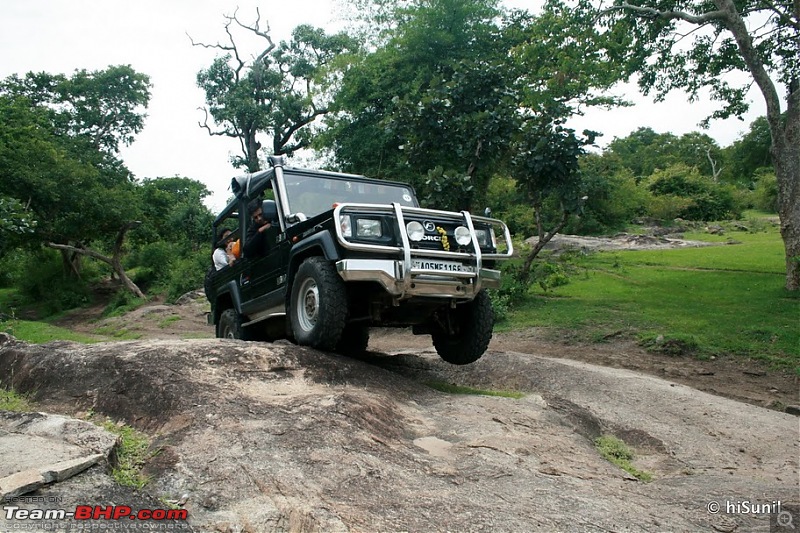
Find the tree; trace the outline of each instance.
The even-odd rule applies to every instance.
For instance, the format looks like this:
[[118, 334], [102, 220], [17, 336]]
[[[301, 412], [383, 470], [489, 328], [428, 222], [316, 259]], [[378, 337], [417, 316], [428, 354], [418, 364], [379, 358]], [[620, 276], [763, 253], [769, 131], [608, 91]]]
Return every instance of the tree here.
[[[0, 193], [15, 198], [29, 206], [38, 222], [34, 235], [43, 244], [61, 251], [66, 272], [80, 277], [80, 256], [89, 256], [109, 264], [128, 288], [142, 298], [142, 293], [126, 275], [121, 264], [124, 238], [129, 230], [136, 226], [138, 211], [132, 176], [115, 154], [121, 144], [128, 144], [143, 125], [144, 110], [149, 98], [149, 79], [127, 67], [111, 67], [101, 72], [78, 71], [72, 76], [28, 73], [24, 78], [13, 76], [0, 83], [0, 175], [5, 176], [0, 185]], [[101, 252], [102, 247], [111, 248], [111, 256]]]
[[[712, 98], [721, 102], [722, 107], [705, 120], [741, 116], [747, 109], [746, 93], [752, 83], [757, 86], [765, 102], [771, 141], [771, 154], [778, 186], [779, 213], [786, 258], [786, 289], [793, 291], [800, 290], [800, 46], [800, 14], [796, 1], [782, 0], [771, 2], [720, 0], [700, 3], [687, 0], [671, 0], [665, 3], [646, 0], [633, 5], [623, 1], [597, 12], [598, 20], [610, 31], [624, 27], [633, 39], [627, 59], [630, 72], [639, 72], [639, 83], [646, 94], [653, 90], [659, 100], [672, 89], [684, 89], [693, 100], [705, 89], [709, 89]], [[736, 87], [727, 75], [734, 72], [744, 72], [750, 80]], [[786, 88], [786, 112], [781, 112], [780, 83]], [[587, 11], [580, 9], [583, 18]], [[690, 35], [692, 43], [685, 42]]]
[[[407, 2], [389, 12], [384, 2], [377, 1], [377, 25], [385, 30], [375, 38], [374, 50], [346, 72], [336, 107], [338, 114], [328, 120], [330, 128], [320, 142], [332, 150], [335, 163], [344, 170], [409, 181], [419, 189], [422, 197], [441, 206], [450, 200], [458, 208], [482, 207], [491, 178], [505, 167], [525, 123], [546, 116], [550, 121], [579, 113], [587, 105], [618, 105], [621, 100], [607, 95], [604, 90], [618, 79], [618, 70], [608, 66], [608, 55], [617, 44], [588, 38], [593, 30], [577, 30], [563, 14], [563, 6], [557, 1], [549, 2], [541, 15], [534, 17], [524, 12], [503, 12], [493, 0], [439, 0]], [[442, 198], [441, 190], [453, 191], [453, 197]]]
[[203, 199], [210, 195], [210, 191], [203, 183], [189, 178], [175, 176], [155, 179], [146, 179], [137, 188], [137, 193], [140, 199], [142, 227], [137, 232], [135, 240], [137, 244], [167, 241], [178, 247], [184, 246], [193, 251], [211, 242], [211, 227], [214, 216], [203, 204]]
[[622, 166], [630, 170], [637, 179], [644, 180], [659, 169], [663, 169], [676, 164], [680, 164], [696, 168], [698, 172], [713, 178], [720, 174], [722, 163], [722, 151], [714, 140], [705, 134], [697, 132], [688, 133], [678, 137], [670, 133], [656, 133], [652, 128], [640, 128], [623, 138], [616, 138], [609, 144], [607, 153], [616, 157]]
[[[342, 89], [335, 103], [337, 114], [327, 121], [330, 128], [321, 140], [333, 153], [335, 163], [344, 170], [411, 182], [419, 189], [421, 196], [437, 206], [463, 209], [484, 198], [489, 179], [519, 124], [516, 95], [508, 88], [513, 81], [509, 37], [498, 24], [501, 14], [492, 0], [437, 0], [432, 2], [416, 2], [392, 9], [390, 27], [385, 36], [375, 36], [367, 48], [376, 47], [345, 73]], [[457, 185], [461, 194], [451, 194], [450, 185]], [[379, 15], [387, 20], [385, 11]], [[446, 188], [449, 194], [440, 194]]]
[[0, 259], [10, 249], [22, 242], [25, 236], [33, 233], [36, 223], [31, 214], [22, 203], [15, 199], [0, 195]]
[[[224, 55], [214, 59], [210, 67], [199, 72], [197, 76], [197, 84], [206, 94], [205, 120], [199, 124], [213, 136], [226, 136], [240, 140], [242, 156], [231, 159], [234, 166], [255, 173], [260, 167], [258, 153], [262, 145], [258, 140], [259, 133], [266, 133], [271, 139], [273, 155], [291, 154], [310, 145], [311, 140], [309, 128], [319, 117], [327, 113], [340, 56], [355, 49], [355, 41], [343, 33], [328, 35], [322, 30], [304, 24], [295, 28], [291, 40], [276, 45], [270, 35], [269, 27], [262, 28], [258, 9], [255, 22], [249, 25], [241, 22], [236, 13], [225, 16], [224, 26], [228, 39], [227, 43], [206, 44], [192, 40], [193, 45], [222, 51]], [[244, 60], [233, 33], [237, 28], [255, 36], [263, 45], [252, 61]], [[216, 129], [209, 125], [209, 116], [214, 120]]]
[[[584, 130], [584, 138], [576, 137], [574, 130], [565, 127], [559, 122], [542, 121], [537, 124], [528, 125], [527, 135], [523, 136], [517, 149], [512, 169], [512, 174], [534, 209], [539, 240], [528, 254], [519, 273], [520, 281], [528, 282], [532, 263], [544, 247], [567, 223], [571, 215], [579, 212], [585, 200], [579, 165], [579, 157], [585, 153], [585, 146], [594, 143], [596, 133]], [[557, 220], [549, 222], [550, 229], [546, 230], [544, 216], [544, 203], [547, 198], [553, 198], [559, 205], [559, 214]]]
[[149, 76], [135, 72], [128, 64], [97, 71], [78, 70], [70, 78], [62, 74], [27, 73], [23, 79], [13, 75], [0, 83], [0, 92], [13, 96], [24, 96], [35, 107], [49, 110], [54, 130], [57, 134], [82, 139], [95, 150], [110, 154], [118, 153], [120, 145], [129, 145], [144, 126], [145, 112], [150, 96]]
[[770, 149], [771, 142], [769, 125], [765, 117], [761, 116], [754, 120], [751, 124], [748, 132], [744, 134], [725, 150], [726, 158], [729, 162], [729, 167], [727, 174], [730, 180], [738, 182], [751, 186], [755, 180], [759, 170], [768, 167], [772, 168]]

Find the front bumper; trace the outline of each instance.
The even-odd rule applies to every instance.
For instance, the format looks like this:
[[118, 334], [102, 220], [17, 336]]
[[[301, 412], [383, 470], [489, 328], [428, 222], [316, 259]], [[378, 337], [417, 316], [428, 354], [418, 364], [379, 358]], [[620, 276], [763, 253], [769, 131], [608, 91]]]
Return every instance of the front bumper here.
[[355, 281], [371, 281], [379, 283], [389, 294], [401, 300], [417, 296], [450, 298], [472, 300], [482, 288], [500, 288], [500, 270], [482, 268], [477, 272], [444, 272], [412, 268], [406, 271], [402, 261], [387, 259], [344, 259], [336, 263], [338, 273], [346, 282]]

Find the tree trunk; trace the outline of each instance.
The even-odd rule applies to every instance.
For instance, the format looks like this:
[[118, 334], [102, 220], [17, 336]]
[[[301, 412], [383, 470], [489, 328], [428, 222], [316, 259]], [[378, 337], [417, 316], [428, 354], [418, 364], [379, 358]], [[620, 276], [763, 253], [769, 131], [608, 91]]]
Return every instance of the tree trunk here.
[[777, 181], [779, 214], [781, 222], [781, 235], [784, 242], [786, 262], [786, 289], [792, 291], [800, 290], [800, 206], [798, 202], [800, 198], [800, 80], [796, 77], [789, 83], [786, 114], [782, 116], [780, 108], [780, 98], [776, 88], [755, 48], [747, 27], [733, 0], [714, 0], [718, 8], [726, 14], [724, 22], [736, 41], [741, 55], [756, 84], [765, 100], [771, 136], [771, 153]]
[[790, 291], [800, 291], [800, 102], [799, 90], [794, 88], [794, 98], [789, 98], [789, 107], [782, 122], [778, 121], [777, 128], [773, 128], [770, 120], [770, 127], [772, 134], [772, 145], [771, 149], [775, 168], [778, 190], [778, 208], [780, 219], [780, 231], [784, 242], [786, 263], [786, 289]]
[[65, 276], [68, 277], [73, 277], [77, 279], [81, 279], [80, 270], [79, 256], [66, 250], [61, 250], [62, 263]]
[[564, 227], [569, 220], [570, 212], [566, 211], [562, 211], [562, 216], [556, 226], [549, 231], [545, 233], [540, 216], [541, 208], [541, 203], [534, 207], [539, 239], [531, 251], [526, 257], [518, 276], [519, 281], [527, 284], [530, 278], [530, 272], [533, 262], [544, 247]]
[[124, 225], [120, 230], [116, 239], [113, 251], [113, 255], [109, 257], [92, 250], [85, 248], [80, 248], [65, 244], [51, 243], [47, 243], [47, 246], [59, 250], [63, 253], [68, 253], [88, 256], [108, 264], [118, 276], [126, 288], [139, 298], [146, 299], [146, 297], [136, 284], [127, 276], [121, 263], [122, 247], [126, 233], [131, 229], [139, 225], [139, 222], [132, 222]]
[[253, 173], [260, 171], [260, 163], [258, 157], [258, 152], [262, 145], [257, 141], [256, 136], [258, 130], [254, 127], [250, 126], [244, 132], [244, 137], [243, 142], [245, 149], [246, 160], [248, 172]]

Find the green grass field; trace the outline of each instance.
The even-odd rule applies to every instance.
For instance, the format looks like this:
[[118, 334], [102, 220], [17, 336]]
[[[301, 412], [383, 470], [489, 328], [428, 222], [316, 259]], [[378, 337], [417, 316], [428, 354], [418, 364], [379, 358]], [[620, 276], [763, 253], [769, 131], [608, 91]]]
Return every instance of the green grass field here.
[[702, 357], [714, 355], [734, 355], [766, 360], [775, 365], [800, 371], [800, 298], [784, 290], [784, 248], [775, 228], [759, 233], [735, 232], [719, 238], [705, 233], [685, 234], [686, 239], [725, 242], [732, 238], [740, 243], [712, 247], [649, 251], [603, 252], [581, 257], [573, 267], [569, 283], [544, 292], [533, 286], [524, 302], [516, 306], [503, 328], [515, 329], [535, 326], [572, 331], [578, 341], [600, 340], [609, 335], [622, 334], [634, 335], [644, 343], [657, 347], [653, 341], [661, 336], [668, 346], [680, 345], [689, 353]]

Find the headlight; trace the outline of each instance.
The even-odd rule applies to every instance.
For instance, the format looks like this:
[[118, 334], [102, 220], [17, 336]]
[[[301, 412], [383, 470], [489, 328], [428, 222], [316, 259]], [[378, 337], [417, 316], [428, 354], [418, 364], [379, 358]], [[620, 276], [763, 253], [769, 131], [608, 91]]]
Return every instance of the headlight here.
[[406, 225], [407, 234], [409, 239], [416, 242], [421, 241], [425, 234], [425, 231], [423, 226], [420, 222], [416, 221], [411, 221]]
[[455, 228], [454, 233], [455, 239], [458, 244], [462, 246], [465, 246], [470, 243], [472, 239], [469, 229], [463, 226], [459, 226]]
[[352, 237], [352, 224], [351, 217], [346, 215], [341, 215], [339, 220], [341, 232], [344, 237]]
[[489, 247], [489, 236], [487, 231], [482, 229], [476, 229], [475, 232], [478, 243], [480, 247]]
[[366, 238], [378, 238], [382, 237], [382, 226], [380, 220], [370, 219], [356, 219], [356, 236]]

